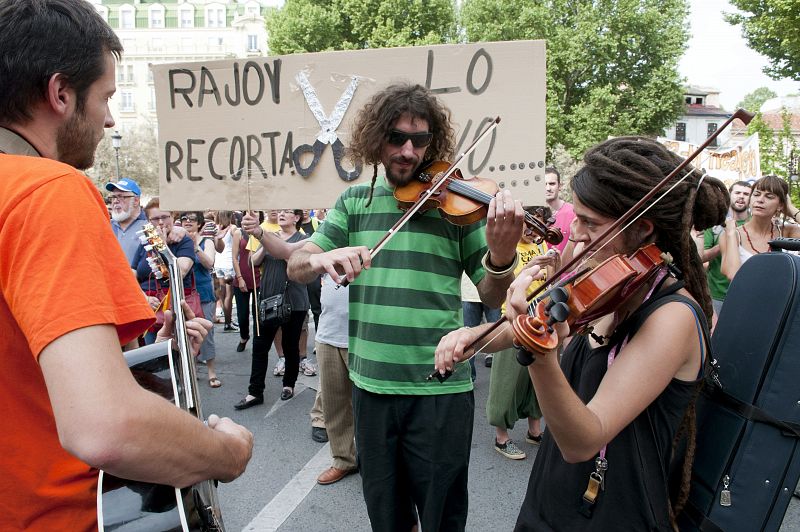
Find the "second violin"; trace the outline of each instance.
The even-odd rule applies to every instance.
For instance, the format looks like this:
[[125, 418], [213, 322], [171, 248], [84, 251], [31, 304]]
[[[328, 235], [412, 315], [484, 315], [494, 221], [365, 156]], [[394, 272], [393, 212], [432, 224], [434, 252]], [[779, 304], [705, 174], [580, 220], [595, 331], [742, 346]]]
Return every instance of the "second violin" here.
[[[394, 196], [401, 210], [408, 210], [419, 201], [424, 200], [421, 211], [437, 209], [445, 219], [457, 225], [467, 225], [486, 217], [489, 203], [499, 189], [498, 185], [491, 179], [476, 177], [466, 180], [458, 169], [454, 170], [449, 176], [444, 177], [452, 165], [444, 161], [431, 161], [422, 165], [416, 180], [395, 189]], [[551, 244], [559, 244], [563, 239], [563, 235], [558, 228], [547, 226], [526, 212], [525, 223], [539, 236]], [[448, 182], [434, 193], [425, 199], [426, 194], [430, 188], [438, 183], [443, 178]]]

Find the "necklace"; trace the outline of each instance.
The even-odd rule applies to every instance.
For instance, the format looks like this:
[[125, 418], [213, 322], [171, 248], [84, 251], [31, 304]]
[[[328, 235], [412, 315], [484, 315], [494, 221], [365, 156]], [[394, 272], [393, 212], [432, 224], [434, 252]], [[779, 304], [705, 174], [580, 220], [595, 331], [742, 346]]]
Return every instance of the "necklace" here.
[[[764, 253], [756, 249], [752, 241], [749, 233], [746, 227], [746, 224], [741, 226], [745, 233], [748, 242], [751, 247], [756, 254]], [[770, 236], [769, 240], [772, 240], [774, 237], [774, 226], [770, 223]], [[765, 252], [769, 252], [769, 248], [765, 251]]]

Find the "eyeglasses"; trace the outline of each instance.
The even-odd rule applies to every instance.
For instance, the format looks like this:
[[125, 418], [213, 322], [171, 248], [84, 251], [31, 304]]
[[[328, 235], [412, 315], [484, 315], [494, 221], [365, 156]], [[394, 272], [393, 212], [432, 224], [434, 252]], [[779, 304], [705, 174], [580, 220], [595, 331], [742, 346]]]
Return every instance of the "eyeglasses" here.
[[164, 215], [163, 215], [156, 217], [151, 217], [147, 219], [151, 222], [156, 223], [169, 219], [172, 216], [168, 214]]
[[128, 199], [136, 197], [135, 195], [111, 195], [107, 197], [111, 203], [116, 202], [114, 201], [121, 202]]
[[186, 223], [186, 222], [199, 223], [199, 220], [195, 217], [189, 216], [185, 216], [180, 218], [180, 221]]
[[433, 133], [429, 132], [409, 133], [397, 130], [391, 130], [386, 141], [393, 146], [403, 146], [409, 140], [411, 140], [412, 144], [415, 148], [420, 148], [428, 146], [431, 142], [433, 137]]

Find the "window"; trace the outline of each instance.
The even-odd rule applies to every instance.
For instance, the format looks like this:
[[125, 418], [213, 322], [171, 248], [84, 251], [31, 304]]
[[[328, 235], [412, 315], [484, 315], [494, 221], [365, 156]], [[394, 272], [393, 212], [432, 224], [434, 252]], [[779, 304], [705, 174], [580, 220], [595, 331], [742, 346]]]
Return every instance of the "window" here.
[[680, 141], [686, 141], [686, 123], [682, 122], [677, 122], [676, 127], [675, 140]]
[[120, 29], [135, 29], [135, 11], [133, 7], [129, 5], [124, 5], [120, 7], [120, 20], [119, 25]]
[[257, 51], [259, 50], [258, 41], [258, 36], [256, 35], [248, 35], [247, 38], [247, 50], [250, 51]]
[[212, 4], [206, 8], [206, 27], [211, 28], [224, 28], [226, 25], [226, 15], [225, 8], [216, 4]]
[[695, 97], [695, 104], [702, 105], [704, 102], [702, 97]]
[[[707, 136], [711, 136], [718, 128], [718, 124], [716, 123], [708, 123], [707, 126]], [[717, 138], [715, 138], [710, 145], [711, 146], [717, 146]]]
[[150, 89], [150, 93], [148, 109], [151, 111], [155, 111], [156, 109], [156, 97], [155, 88], [151, 86]]
[[258, 4], [254, 3], [251, 3], [246, 6], [246, 8], [245, 12], [247, 16], [255, 17], [260, 16], [260, 8]]
[[190, 28], [194, 27], [194, 11], [192, 6], [184, 4], [179, 9], [179, 28]]
[[165, 15], [164, 14], [164, 6], [158, 5], [154, 5], [149, 8], [149, 27], [155, 29], [160, 29], [165, 27], [164, 22]]
[[127, 90], [121, 91], [120, 108], [121, 111], [126, 112], [133, 112], [135, 109], [134, 99], [134, 95], [132, 91]]

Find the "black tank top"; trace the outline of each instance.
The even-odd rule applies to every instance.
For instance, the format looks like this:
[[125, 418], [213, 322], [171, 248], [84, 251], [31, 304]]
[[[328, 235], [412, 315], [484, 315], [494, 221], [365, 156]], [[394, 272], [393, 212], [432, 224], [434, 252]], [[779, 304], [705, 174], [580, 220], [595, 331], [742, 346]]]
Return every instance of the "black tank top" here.
[[[630, 424], [621, 431], [607, 446], [606, 456], [609, 466], [605, 479], [605, 490], [600, 492], [593, 509], [592, 517], [586, 517], [579, 511], [590, 473], [595, 470], [594, 460], [575, 464], [566, 463], [551, 435], [547, 431], [537, 455], [515, 531], [671, 531], [668, 506], [670, 475], [676, 463], [673, 459], [672, 442], [689, 403], [701, 381], [687, 382], [673, 378], [664, 391]], [[685, 296], [671, 293], [678, 289], [672, 286], [649, 300], [618, 328], [608, 345], [593, 349], [585, 336], [577, 336], [567, 347], [562, 358], [561, 366], [572, 388], [584, 403], [588, 403], [595, 394], [607, 369], [607, 355], [612, 345], [622, 342], [625, 336], [632, 338], [649, 315], [666, 303], [680, 301], [691, 305], [706, 332], [705, 317], [697, 304]]]

